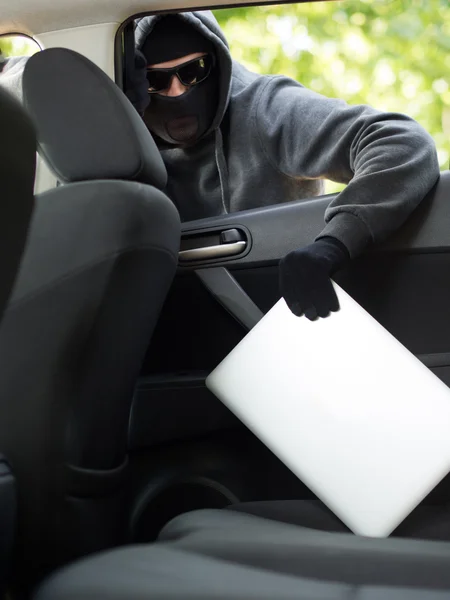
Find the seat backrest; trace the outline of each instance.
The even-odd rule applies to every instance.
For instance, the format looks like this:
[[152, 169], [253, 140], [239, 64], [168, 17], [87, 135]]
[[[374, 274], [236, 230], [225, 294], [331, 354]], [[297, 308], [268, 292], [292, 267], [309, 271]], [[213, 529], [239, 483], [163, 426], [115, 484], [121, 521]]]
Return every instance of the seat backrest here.
[[0, 88], [0, 130], [1, 134], [0, 153], [0, 182], [1, 188], [0, 199], [0, 319], [1, 319], [15, 279], [24, 248], [34, 203], [33, 193], [36, 159], [36, 136], [31, 120], [18, 102], [7, 92]]
[[52, 568], [75, 557], [122, 542], [127, 469], [127, 426], [134, 385], [159, 313], [176, 269], [180, 235], [180, 220], [173, 203], [158, 189], [166, 183], [166, 172], [158, 150], [140, 117], [110, 78], [86, 58], [66, 49], [49, 49], [29, 58], [23, 77], [24, 103], [36, 125], [39, 149], [63, 185], [37, 197], [37, 206], [26, 252], [0, 337], [0, 389], [5, 393], [0, 405], [0, 447], [5, 447], [18, 479], [19, 536], [16, 566], [17, 580], [23, 585], [25, 571], [30, 575], [30, 582]]
[[[23, 252], [34, 203], [33, 192], [36, 157], [36, 137], [31, 121], [21, 106], [9, 93], [0, 88], [0, 130], [2, 134], [2, 141], [0, 145], [0, 322], [11, 293]], [[4, 449], [0, 443], [0, 597], [3, 597], [12, 550], [15, 526], [15, 490], [14, 481], [6, 458], [3, 454]], [[0, 394], [3, 398], [4, 390], [0, 390]]]

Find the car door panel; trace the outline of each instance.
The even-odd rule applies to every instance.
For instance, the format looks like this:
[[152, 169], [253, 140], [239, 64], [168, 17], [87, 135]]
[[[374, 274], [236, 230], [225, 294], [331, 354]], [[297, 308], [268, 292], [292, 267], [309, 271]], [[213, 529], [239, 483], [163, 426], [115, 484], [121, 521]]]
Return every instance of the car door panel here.
[[[249, 210], [197, 221], [184, 223], [182, 229], [184, 238], [188, 237], [192, 240], [195, 233], [199, 236], [204, 232], [213, 230], [226, 231], [237, 227], [248, 233], [249, 237], [247, 251], [243, 254], [225, 258], [221, 260], [192, 261], [189, 265], [183, 265], [183, 268], [197, 268], [202, 265], [224, 265], [228, 268], [238, 267], [242, 268], [267, 262], [278, 260], [288, 252], [312, 242], [324, 225], [324, 212], [335, 196], [330, 195], [308, 200], [286, 203], [260, 209]], [[401, 229], [385, 243], [374, 248], [371, 253], [391, 251], [422, 251], [441, 250], [450, 245], [450, 215], [449, 204], [450, 182], [450, 171], [444, 171], [436, 186]]]
[[[238, 229], [245, 234], [246, 248], [241, 254], [183, 263], [167, 300], [143, 366], [141, 380], [138, 385], [133, 410], [135, 421], [140, 423], [139, 434], [135, 438], [131, 427], [131, 445], [142, 446], [240, 425], [204, 387], [205, 376], [221, 361], [246, 334], [250, 326], [279, 299], [278, 282], [278, 260], [286, 253], [311, 242], [323, 226], [324, 211], [332, 198], [328, 196], [186, 223], [182, 226], [184, 238], [189, 240], [189, 248], [220, 244], [220, 233]], [[450, 386], [450, 379], [450, 204], [450, 171], [442, 173], [440, 181], [403, 227], [385, 243], [376, 247], [336, 275], [335, 280], [385, 327]], [[170, 404], [172, 411], [188, 411], [192, 418], [179, 420], [177, 427], [164, 427], [160, 408]], [[208, 282], [201, 274], [214, 267], [222, 283], [216, 296], [207, 288]], [[161, 425], [158, 435], [153, 431], [158, 419]], [[229, 282], [223, 275], [223, 268], [228, 274]], [[236, 285], [242, 293], [236, 292]]]

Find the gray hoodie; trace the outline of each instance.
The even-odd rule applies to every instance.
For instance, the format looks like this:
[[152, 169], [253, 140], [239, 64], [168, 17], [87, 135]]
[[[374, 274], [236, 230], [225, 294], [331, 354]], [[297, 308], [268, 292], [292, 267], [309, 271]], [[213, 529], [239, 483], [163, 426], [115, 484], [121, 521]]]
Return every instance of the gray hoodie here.
[[[421, 126], [405, 115], [380, 112], [364, 105], [351, 106], [341, 100], [327, 98], [313, 92], [288, 77], [259, 75], [252, 73], [231, 58], [227, 42], [213, 14], [209, 10], [179, 14], [215, 44], [220, 72], [220, 98], [215, 117], [210, 129], [198, 143], [188, 148], [160, 147], [169, 175], [167, 192], [177, 206], [184, 221], [301, 199], [323, 194], [323, 178], [349, 184], [330, 204], [325, 215], [325, 227], [318, 237], [333, 236], [345, 244], [353, 257], [361, 252], [369, 242], [381, 242], [402, 224], [437, 181], [440, 173], [434, 141]], [[141, 49], [159, 16], [152, 16], [139, 19], [135, 32], [137, 49]]]
[[22, 103], [22, 78], [24, 67], [29, 57], [16, 57], [6, 58], [0, 55], [0, 85], [16, 97]]

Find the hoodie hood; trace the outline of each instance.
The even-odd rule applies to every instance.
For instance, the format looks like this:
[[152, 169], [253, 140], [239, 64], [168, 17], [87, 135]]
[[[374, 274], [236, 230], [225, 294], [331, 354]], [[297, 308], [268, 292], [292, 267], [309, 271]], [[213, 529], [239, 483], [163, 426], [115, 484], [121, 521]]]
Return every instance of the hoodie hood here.
[[[227, 41], [216, 19], [211, 11], [196, 11], [192, 12], [177, 13], [177, 16], [182, 19], [204, 36], [214, 45], [219, 73], [219, 95], [216, 112], [211, 125], [205, 135], [207, 135], [213, 131], [218, 129], [222, 121], [228, 106], [230, 98], [232, 67], [232, 61]], [[157, 21], [165, 17], [165, 15], [156, 15], [140, 18], [137, 22], [135, 33], [135, 43], [138, 50], [142, 51], [145, 41], [151, 33]]]

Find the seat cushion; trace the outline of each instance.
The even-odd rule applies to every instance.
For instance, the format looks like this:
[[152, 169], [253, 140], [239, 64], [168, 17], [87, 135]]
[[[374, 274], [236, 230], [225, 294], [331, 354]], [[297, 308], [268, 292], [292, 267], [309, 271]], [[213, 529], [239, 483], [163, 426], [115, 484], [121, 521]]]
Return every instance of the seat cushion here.
[[360, 537], [350, 533], [332, 533], [279, 522], [229, 510], [206, 510], [184, 514], [171, 521], [160, 534], [160, 541], [175, 543], [178, 548], [223, 560], [237, 562], [248, 566], [261, 567], [289, 574], [321, 580], [338, 581], [354, 585], [406, 585], [450, 588], [450, 543], [396, 538], [382, 539]]
[[349, 528], [322, 503], [318, 500], [305, 500], [268, 501], [246, 502], [235, 504], [228, 507], [228, 509], [239, 512], [257, 516], [282, 523], [292, 524], [322, 531], [348, 533], [350, 532]]
[[61, 571], [45, 583], [37, 593], [35, 600], [103, 600], [168, 598], [205, 599], [251, 599], [344, 600], [438, 600], [450, 597], [450, 543], [395, 539], [382, 540], [358, 537], [351, 534], [322, 532], [226, 510], [204, 510], [181, 515], [168, 524], [155, 544], [123, 548], [85, 559]]
[[[349, 533], [350, 531], [325, 505], [318, 500], [290, 500], [286, 501], [278, 501], [256, 502], [235, 504], [229, 508], [238, 512], [242, 512], [285, 523], [292, 524], [323, 531]], [[450, 506], [446, 505], [420, 505], [405, 519], [393, 533], [391, 537], [412, 538], [426, 540], [440, 540], [450, 542]]]

